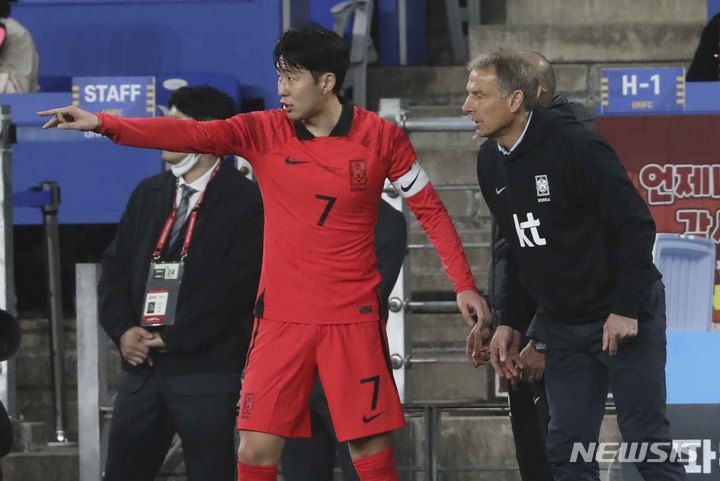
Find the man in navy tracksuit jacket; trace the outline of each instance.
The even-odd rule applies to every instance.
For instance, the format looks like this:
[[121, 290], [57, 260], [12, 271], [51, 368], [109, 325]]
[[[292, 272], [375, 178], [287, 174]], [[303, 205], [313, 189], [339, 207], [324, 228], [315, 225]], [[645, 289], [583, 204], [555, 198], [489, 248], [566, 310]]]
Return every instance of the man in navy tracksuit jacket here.
[[[512, 307], [513, 289], [528, 291], [538, 309], [526, 336], [547, 343], [545, 379], [551, 419], [547, 439], [548, 458], [556, 481], [599, 480], [598, 463], [571, 459], [575, 443], [582, 443], [584, 450], [598, 438], [608, 389], [613, 392], [624, 442], [670, 441], [665, 402], [665, 354], [666, 350], [664, 288], [651, 257], [656, 228], [648, 209], [632, 184], [613, 149], [597, 134], [584, 128], [568, 114], [534, 108], [539, 84], [532, 68], [518, 52], [504, 50], [470, 63], [467, 99], [463, 107], [475, 123], [479, 135], [490, 139], [482, 145], [478, 157], [478, 176], [482, 193], [517, 263], [517, 274], [507, 281], [508, 304]], [[501, 376], [515, 377], [522, 363], [518, 356], [519, 327], [500, 325], [490, 345], [491, 362]], [[684, 480], [684, 468], [676, 463], [639, 462], [635, 464], [645, 480]], [[506, 315], [510, 322], [518, 316]]]

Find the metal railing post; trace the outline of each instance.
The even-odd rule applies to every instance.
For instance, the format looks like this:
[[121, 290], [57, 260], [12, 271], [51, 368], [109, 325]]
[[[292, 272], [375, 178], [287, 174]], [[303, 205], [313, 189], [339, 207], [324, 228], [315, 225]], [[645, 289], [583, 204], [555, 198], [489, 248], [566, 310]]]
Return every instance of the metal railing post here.
[[[11, 161], [12, 156], [11, 111], [9, 106], [0, 106], [0, 247], [0, 307], [16, 317], [16, 303], [14, 279], [12, 188]], [[14, 358], [0, 364], [0, 398], [11, 418], [16, 417], [15, 379]]]
[[332, 7], [331, 12], [335, 18], [333, 30], [340, 35], [344, 34], [347, 23], [353, 16], [352, 39], [350, 47], [350, 67], [347, 73], [345, 85], [346, 89], [352, 86], [352, 99], [354, 104], [362, 107], [366, 107], [366, 86], [368, 55], [368, 50], [371, 44], [370, 35], [373, 10], [373, 0], [346, 0]]
[[64, 348], [61, 275], [59, 239], [58, 210], [60, 202], [60, 191], [57, 183], [53, 181], [48, 181], [41, 184], [41, 189], [51, 193], [51, 198], [49, 203], [42, 205], [41, 209], [43, 215], [44, 237], [47, 259], [48, 299], [50, 332], [50, 353], [51, 373], [53, 384], [53, 405], [55, 436], [55, 442], [64, 443], [68, 442], [65, 426], [66, 417], [64, 363]]
[[97, 285], [100, 275], [100, 266], [96, 264], [77, 264], [76, 269], [77, 349], [78, 420], [79, 436], [79, 481], [99, 481], [102, 477], [105, 440], [103, 436], [103, 415], [101, 409], [107, 397], [106, 370], [107, 344], [108, 338], [99, 326]]

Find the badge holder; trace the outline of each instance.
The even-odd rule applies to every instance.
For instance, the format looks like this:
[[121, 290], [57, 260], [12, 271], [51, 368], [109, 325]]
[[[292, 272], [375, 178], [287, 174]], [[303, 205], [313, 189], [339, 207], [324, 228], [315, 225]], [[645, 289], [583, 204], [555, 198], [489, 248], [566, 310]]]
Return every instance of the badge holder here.
[[[175, 321], [180, 288], [184, 271], [184, 261], [188, 253], [199, 209], [204, 199], [204, 191], [198, 199], [187, 220], [188, 224], [184, 238], [179, 262], [160, 262], [160, 258], [166, 245], [177, 216], [177, 205], [173, 210], [165, 222], [159, 239], [154, 250], [146, 283], [146, 288], [140, 325], [144, 327], [158, 327], [174, 325]], [[221, 163], [219, 162], [212, 173], [211, 180], [219, 170]]]
[[178, 297], [184, 269], [184, 262], [168, 262], [158, 263], [152, 262], [146, 284], [146, 291], [141, 322], [141, 327], [155, 327], [173, 325], [175, 321]]

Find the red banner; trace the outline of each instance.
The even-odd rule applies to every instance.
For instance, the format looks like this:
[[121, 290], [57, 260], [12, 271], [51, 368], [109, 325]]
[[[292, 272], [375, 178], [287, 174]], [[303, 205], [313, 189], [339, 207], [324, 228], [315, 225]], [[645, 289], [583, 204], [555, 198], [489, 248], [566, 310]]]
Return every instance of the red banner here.
[[604, 138], [608, 140], [618, 153], [632, 180], [649, 206], [656, 223], [658, 232], [689, 234], [712, 239], [718, 246], [713, 303], [713, 322], [720, 324], [720, 115], [665, 116], [598, 117], [598, 129]]

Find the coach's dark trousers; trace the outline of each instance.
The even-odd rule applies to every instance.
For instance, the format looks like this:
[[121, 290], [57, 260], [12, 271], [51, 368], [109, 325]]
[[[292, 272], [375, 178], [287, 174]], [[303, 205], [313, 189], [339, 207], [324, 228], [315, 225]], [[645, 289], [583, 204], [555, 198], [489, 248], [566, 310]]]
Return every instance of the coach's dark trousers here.
[[531, 382], [519, 382], [516, 388], [512, 388], [508, 391], [511, 424], [515, 449], [522, 481], [553, 481], [546, 453], [546, 442], [549, 417], [544, 380], [539, 381]]
[[113, 411], [106, 468], [104, 481], [154, 481], [161, 467], [175, 432], [181, 439], [188, 481], [236, 481], [235, 445], [236, 407], [240, 389], [240, 373], [209, 373], [172, 376], [143, 376], [122, 372]]
[[[620, 346], [617, 355], [612, 357], [602, 350], [603, 319], [584, 324], [563, 323], [556, 319], [540, 318], [536, 320], [536, 328], [541, 339], [547, 342], [545, 382], [550, 412], [550, 421], [547, 442], [548, 456], [555, 481], [599, 481], [599, 465], [595, 462], [584, 462], [579, 455], [576, 462], [570, 462], [574, 443], [581, 442], [587, 450], [588, 443], [597, 442], [608, 391], [612, 391], [617, 409], [618, 422], [624, 442], [669, 442], [671, 438], [666, 412], [665, 362], [666, 358], [665, 311], [665, 296], [663, 282], [657, 281], [646, 294], [638, 319], [639, 332], [636, 338]], [[684, 469], [680, 464], [668, 462], [662, 463], [639, 462], [635, 465], [646, 481], [680, 480], [685, 479]]]

